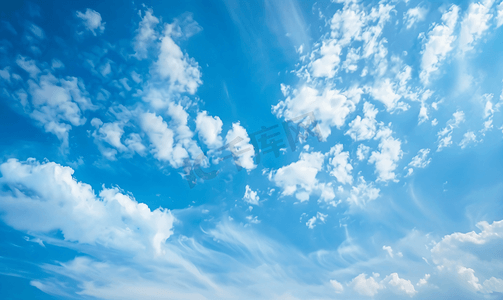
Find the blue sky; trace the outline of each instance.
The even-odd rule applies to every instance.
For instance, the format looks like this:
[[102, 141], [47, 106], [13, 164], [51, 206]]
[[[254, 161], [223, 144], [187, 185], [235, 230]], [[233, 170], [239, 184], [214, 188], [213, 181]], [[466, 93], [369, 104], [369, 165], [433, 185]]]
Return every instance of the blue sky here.
[[106, 1], [21, 1], [0, 3], [0, 293], [3, 299], [499, 299], [503, 298], [503, 205], [502, 113], [503, 95], [503, 1], [469, 1], [251, 1], [217, 1]]

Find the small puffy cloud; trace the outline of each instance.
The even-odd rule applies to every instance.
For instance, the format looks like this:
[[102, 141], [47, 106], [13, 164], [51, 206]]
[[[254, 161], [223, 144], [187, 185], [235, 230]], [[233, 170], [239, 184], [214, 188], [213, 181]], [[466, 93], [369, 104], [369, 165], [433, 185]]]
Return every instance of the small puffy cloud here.
[[220, 135], [222, 130], [223, 123], [218, 116], [214, 117], [208, 115], [206, 111], [198, 113], [195, 121], [196, 123], [196, 130], [201, 140], [208, 148], [212, 149], [216, 149], [222, 147], [223, 143], [222, 138]]
[[[386, 251], [391, 258], [394, 258], [394, 254], [393, 250], [391, 246], [383, 246], [383, 248], [382, 249]], [[403, 257], [403, 254], [400, 252], [399, 251], [396, 255], [399, 257]]]
[[85, 12], [86, 13], [83, 13], [79, 11], [76, 12], [76, 16], [80, 19], [81, 19], [83, 23], [87, 30], [91, 31], [93, 34], [95, 36], [104, 32], [105, 28], [105, 23], [103, 22], [102, 24], [102, 19], [100, 13], [93, 10], [89, 8], [87, 8]]
[[328, 215], [327, 214], [323, 214], [319, 212], [317, 212], [316, 216], [314, 216], [311, 218], [306, 222], [306, 226], [310, 229], [314, 229], [314, 228], [316, 225], [317, 221], [324, 223], [325, 223], [325, 219], [326, 219]]
[[289, 196], [295, 194], [296, 198], [302, 202], [308, 200], [311, 193], [319, 188], [316, 176], [323, 166], [324, 160], [324, 155], [319, 152], [314, 152], [310, 153], [301, 153], [299, 160], [277, 170], [273, 171], [269, 174], [269, 179], [273, 181], [277, 186], [283, 188], [282, 195], [285, 196]]
[[393, 273], [387, 276], [386, 276], [383, 282], [390, 289], [394, 292], [398, 294], [403, 294], [411, 297], [415, 295], [417, 292], [415, 289], [413, 284], [409, 281], [399, 277], [397, 273]]
[[466, 148], [469, 145], [473, 143], [478, 143], [477, 138], [474, 132], [473, 131], [469, 131], [464, 134], [463, 138], [459, 144], [462, 149]]
[[376, 127], [377, 123], [376, 118], [378, 111], [374, 106], [374, 105], [365, 101], [363, 110], [364, 116], [363, 120], [359, 115], [354, 120], [350, 122], [349, 126], [350, 128], [345, 134], [350, 136], [353, 140], [358, 141], [365, 140], [373, 138], [376, 132]]
[[353, 207], [357, 207], [362, 208], [369, 202], [374, 200], [378, 198], [380, 190], [374, 187], [372, 183], [367, 183], [363, 177], [359, 177], [357, 185], [352, 187], [350, 194], [347, 200], [349, 204]]
[[248, 170], [249, 171], [257, 167], [254, 162], [255, 151], [253, 145], [249, 143], [251, 140], [245, 128], [241, 126], [239, 122], [232, 124], [232, 128], [228, 131], [225, 139], [228, 150], [230, 150], [234, 157], [236, 164]]
[[391, 79], [387, 78], [378, 82], [377, 82], [375, 86], [371, 88], [370, 93], [373, 98], [383, 103], [388, 111], [393, 111], [391, 110], [399, 109], [406, 110], [406, 106], [398, 102], [402, 97], [395, 92], [396, 88], [394, 83], [389, 80]]
[[429, 159], [427, 159], [428, 154], [430, 153], [430, 149], [427, 148], [419, 150], [418, 154], [412, 158], [412, 160], [409, 164], [409, 166], [419, 168], [424, 168], [431, 162], [431, 158]]
[[151, 145], [153, 154], [156, 159], [169, 162], [173, 167], [177, 168], [183, 165], [183, 160], [188, 157], [188, 153], [181, 145], [177, 145], [174, 148], [174, 133], [168, 126], [161, 116], [158, 116], [154, 113], [143, 113], [140, 117], [140, 126], [149, 138]]
[[330, 78], [334, 77], [336, 72], [335, 68], [340, 62], [340, 56], [342, 48], [335, 40], [332, 40], [327, 42], [323, 42], [320, 52], [321, 57], [313, 62], [311, 66], [312, 74], [315, 77], [325, 77]]
[[361, 161], [365, 160], [367, 158], [370, 151], [370, 147], [366, 146], [362, 144], [359, 144], [357, 150], [357, 159]]
[[380, 290], [384, 288], [385, 287], [378, 282], [372, 277], [367, 278], [366, 274], [362, 273], [356, 277], [350, 282], [349, 286], [355, 291], [361, 295], [365, 296], [372, 297], [377, 294]]
[[329, 164], [331, 168], [330, 174], [336, 178], [339, 183], [346, 184], [351, 184], [353, 181], [353, 177], [351, 176], [351, 172], [353, 168], [349, 162], [349, 152], [342, 152], [343, 148], [343, 144], [338, 144], [333, 147], [330, 150], [327, 154], [329, 158]]
[[421, 278], [417, 284], [418, 288], [419, 287], [423, 286], [427, 284], [429, 279], [431, 275], [429, 274], [425, 274], [424, 278]]
[[294, 90], [293, 95], [288, 97], [277, 105], [272, 107], [273, 112], [279, 117], [283, 117], [288, 120], [294, 120], [298, 118], [305, 117], [312, 114], [316, 120], [310, 120], [318, 122], [320, 138], [324, 140], [331, 134], [331, 128], [335, 126], [339, 128], [343, 126], [348, 115], [355, 110], [355, 106], [359, 101], [362, 90], [358, 88], [353, 88], [341, 93], [337, 90], [325, 89], [321, 95], [316, 89], [307, 86], [303, 86], [298, 90]]
[[459, 7], [453, 4], [442, 16], [442, 24], [437, 24], [430, 30], [422, 51], [421, 70], [420, 76], [421, 80], [424, 84], [428, 84], [429, 80], [430, 74], [438, 69], [442, 61], [446, 59], [448, 53], [453, 49], [453, 45], [452, 45], [456, 38], [454, 35], [454, 30], [458, 19]]
[[258, 196], [256, 191], [251, 190], [251, 189], [248, 184], [245, 188], [245, 193], [243, 197], [243, 200], [247, 203], [253, 205], [258, 205], [260, 197]]
[[330, 280], [330, 283], [334, 289], [336, 293], [342, 293], [344, 290], [344, 288], [342, 284], [335, 280]]
[[41, 72], [37, 65], [35, 61], [20, 55], [16, 58], [16, 64], [30, 75], [31, 78], [37, 78], [37, 75]]
[[425, 8], [418, 6], [419, 7], [412, 8], [407, 11], [404, 15], [404, 21], [406, 24], [406, 28], [409, 29], [416, 23], [425, 20], [426, 15], [429, 11]]
[[375, 138], [380, 140], [379, 147], [379, 152], [373, 151], [369, 159], [369, 163], [375, 163], [376, 172], [378, 176], [377, 181], [387, 181], [391, 180], [396, 181], [396, 175], [394, 172], [397, 166], [397, 162], [401, 159], [403, 153], [401, 149], [401, 141], [392, 137], [392, 133], [391, 129], [385, 127], [380, 129]]
[[445, 128], [444, 128], [440, 131], [437, 133], [439, 141], [437, 151], [441, 151], [442, 149], [451, 145], [452, 143], [452, 133], [454, 129], [459, 127], [459, 125], [465, 121], [465, 115], [463, 111], [455, 111], [457, 112], [453, 113], [453, 118], [448, 121]]
[[91, 101], [83, 83], [76, 78], [72, 77], [65, 79], [58, 79], [50, 73], [40, 76], [38, 83], [32, 80], [28, 80], [29, 92], [31, 99], [31, 109], [30, 117], [40, 123], [44, 127], [45, 131], [56, 135], [62, 143], [62, 147], [66, 148], [68, 145], [69, 132], [73, 126], [80, 126], [86, 123], [86, 119], [83, 115], [83, 111], [96, 109]]

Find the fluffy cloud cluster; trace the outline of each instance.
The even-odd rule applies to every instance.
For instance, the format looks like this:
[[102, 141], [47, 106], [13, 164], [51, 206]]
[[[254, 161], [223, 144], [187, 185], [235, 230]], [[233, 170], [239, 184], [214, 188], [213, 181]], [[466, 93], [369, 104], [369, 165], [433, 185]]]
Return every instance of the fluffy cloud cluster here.
[[427, 84], [429, 81], [430, 74], [438, 69], [442, 61], [446, 59], [447, 54], [453, 49], [453, 43], [456, 38], [454, 34], [455, 27], [457, 23], [459, 11], [459, 7], [453, 4], [442, 16], [443, 24], [437, 24], [432, 28], [428, 34], [427, 41], [424, 45], [422, 53], [421, 70], [420, 77], [423, 82]]
[[378, 181], [387, 181], [392, 180], [396, 181], [396, 175], [394, 172], [397, 166], [397, 162], [401, 159], [403, 153], [401, 149], [401, 141], [392, 137], [392, 130], [386, 127], [382, 127], [378, 132], [374, 138], [381, 140], [378, 147], [380, 152], [373, 151], [369, 159], [369, 163], [375, 163], [376, 172], [378, 177]]
[[1, 178], [0, 183], [4, 188], [0, 196], [0, 209], [2, 213], [2, 220], [10, 226], [18, 230], [49, 234], [60, 230], [66, 240], [80, 243], [93, 245], [97, 244], [125, 251], [149, 250], [154, 254], [159, 255], [163, 253], [163, 244], [172, 234], [174, 218], [169, 211], [161, 208], [151, 211], [147, 205], [138, 202], [130, 196], [124, 194], [117, 188], [103, 188], [97, 197], [90, 185], [78, 181], [73, 178], [73, 169], [52, 162], [40, 163], [32, 159], [22, 162], [15, 159], [11, 159], [0, 165]]
[[88, 30], [93, 33], [94, 37], [96, 35], [104, 32], [106, 23], [102, 23], [102, 19], [100, 13], [93, 10], [89, 8], [87, 8], [85, 12], [86, 13], [83, 13], [79, 11], [76, 12], [76, 16], [80, 19], [82, 20], [83, 24], [86, 28]]
[[359, 89], [350, 89], [344, 92], [328, 89], [325, 90], [320, 94], [318, 90], [308, 86], [303, 86], [298, 90], [294, 90], [292, 95], [288, 96], [284, 101], [280, 101], [276, 106], [273, 106], [273, 111], [279, 118], [283, 117], [287, 120], [296, 120], [299, 118], [309, 118], [309, 114], [313, 114], [315, 120], [309, 120], [312, 122], [318, 122], [320, 132], [320, 136], [324, 141], [331, 133], [331, 128], [335, 126], [339, 128], [343, 126], [348, 115], [355, 110], [355, 106], [359, 102], [362, 91]]

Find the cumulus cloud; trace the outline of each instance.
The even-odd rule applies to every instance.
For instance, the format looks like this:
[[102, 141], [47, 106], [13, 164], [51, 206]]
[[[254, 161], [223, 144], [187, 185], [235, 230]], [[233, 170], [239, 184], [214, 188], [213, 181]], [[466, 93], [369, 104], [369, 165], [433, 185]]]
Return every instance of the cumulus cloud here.
[[407, 11], [404, 15], [404, 21], [406, 24], [406, 28], [409, 29], [416, 23], [425, 20], [428, 10], [425, 8], [418, 6], [419, 7], [412, 8], [408, 10]]
[[95, 36], [104, 32], [106, 23], [102, 23], [102, 19], [100, 13], [93, 10], [89, 8], [87, 8], [85, 12], [86, 13], [83, 13], [79, 11], [76, 12], [76, 16], [80, 19], [81, 19], [83, 23], [87, 30], [91, 31], [93, 34]]
[[330, 280], [330, 283], [334, 289], [335, 289], [336, 293], [342, 293], [344, 290], [344, 288], [342, 284], [335, 280]]
[[251, 190], [251, 188], [247, 184], [245, 188], [245, 193], [243, 197], [243, 200], [247, 203], [253, 205], [258, 205], [259, 203], [260, 197], [258, 196], [256, 191]]
[[348, 115], [355, 110], [355, 105], [359, 102], [362, 91], [356, 87], [343, 92], [337, 90], [325, 89], [321, 94], [314, 88], [307, 86], [302, 86], [299, 90], [295, 90], [292, 96], [287, 97], [287, 99], [282, 101], [272, 108], [274, 113], [279, 117], [283, 117], [288, 120], [296, 119], [303, 116], [305, 117], [312, 113], [319, 125], [321, 138], [324, 140], [331, 134], [331, 128], [335, 126], [339, 128], [343, 126]]
[[357, 159], [361, 161], [365, 160], [367, 158], [370, 151], [370, 147], [366, 146], [362, 144], [359, 144], [357, 150]]
[[140, 117], [140, 127], [147, 135], [150, 141], [152, 149], [151, 151], [156, 159], [169, 162], [173, 167], [177, 168], [183, 166], [183, 160], [188, 157], [188, 153], [182, 146], [178, 144], [174, 148], [174, 134], [162, 117], [155, 114], [156, 113], [142, 113]]
[[395, 89], [395, 85], [387, 78], [376, 83], [376, 84], [372, 89], [371, 87], [370, 93], [373, 98], [383, 103], [388, 111], [394, 110], [398, 108], [399, 109], [406, 110], [406, 106], [398, 102], [401, 98], [401, 95], [396, 94]]
[[399, 277], [397, 273], [393, 273], [387, 276], [386, 276], [382, 283], [385, 283], [389, 289], [392, 289], [395, 293], [399, 294], [403, 294], [411, 297], [415, 295], [417, 292], [415, 289], [413, 284], [409, 281]]
[[423, 47], [421, 65], [421, 69], [420, 78], [423, 83], [428, 84], [430, 75], [433, 72], [439, 69], [441, 63], [446, 59], [447, 55], [453, 48], [453, 43], [456, 38], [454, 34], [455, 27], [458, 19], [459, 7], [453, 4], [442, 16], [442, 24], [436, 24], [429, 32]]
[[[432, 260], [442, 272], [449, 274], [457, 279], [459, 286], [476, 292], [487, 293], [500, 292], [503, 288], [503, 280], [496, 277], [494, 266], [503, 264], [499, 252], [503, 237], [503, 221], [495, 221], [490, 224], [484, 220], [476, 224], [480, 231], [478, 234], [474, 231], [466, 233], [457, 232], [444, 236], [440, 242], [436, 243], [431, 250]], [[478, 276], [482, 276], [487, 279], [480, 283]]]
[[342, 152], [343, 148], [343, 144], [337, 144], [336, 146], [332, 147], [327, 155], [328, 155], [331, 168], [330, 174], [336, 178], [341, 184], [350, 184], [353, 182], [353, 178], [351, 172], [353, 168], [349, 162], [349, 152]]
[[140, 23], [135, 35], [134, 43], [135, 57], [139, 59], [147, 58], [148, 50], [151, 45], [156, 39], [158, 34], [155, 28], [159, 22], [158, 18], [153, 15], [153, 11], [151, 9], [146, 11]]
[[202, 85], [201, 76], [202, 76], [199, 65], [194, 59], [183, 53], [179, 46], [174, 42], [173, 37], [174, 33], [168, 23], [165, 28], [163, 37], [161, 39], [160, 51], [157, 62], [155, 64], [155, 70], [161, 79], [168, 79], [169, 81], [171, 90], [180, 93], [185, 93], [194, 94], [201, 83]]
[[493, 15], [489, 12], [491, 8], [494, 1], [492, 0], [487, 0], [475, 3], [470, 3], [468, 10], [465, 16], [461, 22], [461, 28], [459, 38], [459, 46], [461, 51], [464, 52], [471, 50], [473, 47], [474, 42], [481, 38], [484, 32], [488, 29], [490, 25], [488, 24]]
[[396, 169], [398, 160], [400, 160], [403, 154], [401, 147], [401, 141], [392, 137], [392, 133], [391, 129], [385, 127], [380, 129], [374, 138], [380, 140], [379, 147], [379, 152], [373, 151], [369, 159], [369, 163], [374, 163], [376, 168], [376, 172], [378, 176], [377, 181], [387, 181], [391, 180], [396, 181], [396, 175], [393, 171]]
[[44, 127], [45, 131], [56, 135], [62, 143], [62, 148], [67, 148], [69, 136], [69, 132], [73, 126], [80, 126], [86, 123], [86, 119], [83, 115], [83, 111], [95, 109], [83, 84], [77, 78], [69, 77], [66, 79], [59, 79], [50, 73], [40, 76], [38, 83], [32, 80], [28, 81], [29, 90], [33, 109], [30, 114], [31, 118], [37, 121]]
[[209, 114], [205, 111], [198, 113], [195, 121], [196, 123], [196, 130], [198, 133], [199, 137], [202, 141], [208, 148], [213, 149], [220, 148], [223, 144], [222, 137], [220, 136], [222, 129], [223, 123], [218, 116], [214, 117], [207, 115]]
[[299, 160], [270, 173], [268, 178], [271, 180], [279, 187], [283, 188], [282, 195], [285, 196], [295, 195], [298, 200], [302, 202], [309, 200], [309, 197], [312, 192], [318, 189], [318, 180], [316, 176], [323, 166], [324, 160], [324, 155], [319, 152], [313, 152], [311, 153], [301, 153]]
[[353, 140], [358, 141], [370, 139], [374, 137], [377, 129], [376, 124], [377, 126], [376, 116], [378, 111], [370, 102], [365, 102], [363, 109], [364, 116], [363, 120], [360, 116], [358, 116], [348, 124], [350, 128], [345, 134], [350, 136]]
[[377, 282], [374, 277], [369, 277], [368, 279], [366, 274], [362, 273], [356, 277], [350, 282], [349, 286], [352, 287], [354, 291], [355, 291], [361, 295], [365, 296], [372, 297], [377, 294], [380, 290], [384, 288], [385, 287], [378, 282]]
[[169, 211], [161, 208], [151, 211], [147, 205], [138, 202], [130, 196], [124, 194], [117, 188], [103, 188], [97, 197], [90, 185], [78, 181], [73, 178], [74, 171], [70, 168], [51, 162], [40, 163], [32, 159], [22, 162], [15, 159], [11, 159], [0, 165], [1, 178], [0, 183], [4, 188], [0, 195], [0, 208], [2, 212], [2, 220], [7, 224], [15, 229], [37, 233], [49, 233], [59, 229], [65, 240], [82, 244], [101, 245], [115, 249], [127, 251], [136, 250], [147, 250], [154, 254], [158, 255], [163, 253], [163, 243], [171, 236], [174, 218]]
[[251, 141], [245, 128], [241, 126], [239, 122], [232, 124], [232, 128], [228, 131], [225, 139], [226, 141], [227, 148], [233, 155], [235, 162], [238, 166], [242, 167], [248, 170], [248, 171], [256, 168], [254, 161], [255, 152], [254, 147], [250, 142]]

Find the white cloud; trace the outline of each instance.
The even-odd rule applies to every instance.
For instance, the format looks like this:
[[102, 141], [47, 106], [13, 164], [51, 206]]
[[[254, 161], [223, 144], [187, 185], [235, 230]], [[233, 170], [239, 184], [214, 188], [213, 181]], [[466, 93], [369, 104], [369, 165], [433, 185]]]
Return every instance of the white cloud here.
[[442, 149], [451, 145], [452, 143], [452, 133], [454, 129], [459, 127], [459, 125], [465, 121], [465, 116], [463, 111], [455, 111], [457, 112], [453, 113], [453, 118], [448, 121], [445, 128], [444, 128], [440, 131], [437, 133], [439, 141], [437, 151], [441, 151]]
[[378, 175], [377, 181], [388, 181], [390, 180], [397, 181], [394, 171], [396, 169], [398, 160], [401, 158], [403, 153], [401, 149], [401, 141], [392, 137], [392, 133], [391, 129], [385, 127], [380, 129], [374, 138], [380, 140], [379, 147], [379, 152], [373, 151], [369, 159], [369, 163], [374, 163], [376, 168], [376, 172]]
[[314, 229], [314, 228], [316, 225], [317, 221], [324, 223], [325, 223], [325, 219], [326, 219], [328, 215], [327, 214], [323, 214], [319, 212], [317, 212], [316, 216], [314, 216], [311, 218], [306, 222], [306, 226], [310, 229]]
[[416, 23], [425, 20], [428, 10], [425, 8], [418, 6], [419, 7], [412, 8], [407, 11], [404, 15], [404, 21], [406, 24], [406, 28], [409, 29]]
[[370, 93], [373, 98], [383, 103], [388, 111], [391, 111], [395, 109], [399, 109], [406, 110], [406, 106], [398, 102], [401, 98], [401, 96], [395, 93], [395, 85], [391, 82], [389, 78], [379, 81], [372, 89], [371, 87]]
[[28, 59], [24, 56], [18, 55], [16, 59], [16, 64], [25, 71], [33, 78], [37, 78], [37, 75], [41, 72], [36, 63], [34, 60]]
[[324, 155], [319, 152], [314, 152], [310, 153], [301, 153], [299, 160], [281, 168], [276, 171], [272, 171], [269, 175], [269, 179], [273, 181], [279, 187], [283, 188], [282, 195], [285, 196], [295, 195], [301, 202], [309, 200], [309, 196], [313, 191], [318, 189], [318, 181], [316, 178], [317, 173], [322, 170], [324, 159]]
[[319, 122], [319, 126], [321, 138], [324, 140], [331, 134], [331, 127], [335, 126], [339, 128], [344, 125], [347, 116], [355, 110], [355, 105], [359, 102], [362, 91], [357, 88], [353, 88], [341, 93], [337, 90], [325, 89], [321, 95], [316, 89], [307, 86], [303, 86], [298, 90], [294, 90], [293, 96], [289, 96], [286, 100], [282, 101], [272, 108], [273, 112], [279, 117], [283, 117], [288, 120], [296, 119], [302, 116], [306, 116], [311, 113], [314, 114], [315, 119]]
[[337, 44], [336, 40], [332, 40], [327, 42], [324, 41], [322, 46], [320, 49], [320, 53], [322, 57], [314, 61], [311, 66], [312, 73], [314, 77], [325, 77], [330, 78], [334, 77], [336, 72], [335, 68], [340, 62], [341, 46]]
[[458, 18], [459, 7], [455, 5], [452, 5], [449, 10], [442, 15], [443, 24], [436, 24], [430, 31], [426, 42], [423, 47], [421, 65], [421, 69], [420, 78], [423, 83], [428, 84], [429, 80], [430, 74], [438, 69], [442, 61], [446, 59], [447, 54], [453, 49], [453, 42], [457, 38], [453, 35]]
[[469, 131], [464, 134], [463, 138], [459, 144], [462, 149], [466, 148], [469, 144], [476, 143], [478, 142], [475, 134], [473, 131]]
[[492, 0], [485, 0], [480, 2], [474, 3], [470, 3], [468, 10], [465, 16], [461, 22], [461, 29], [459, 37], [459, 46], [461, 51], [465, 52], [473, 49], [473, 43], [478, 40], [489, 27], [489, 22], [492, 16], [489, 11], [494, 1]]
[[358, 185], [352, 187], [350, 192], [350, 196], [346, 199], [352, 207], [357, 207], [362, 208], [369, 202], [374, 200], [378, 198], [380, 190], [374, 187], [372, 183], [367, 183], [361, 175], [358, 180]]
[[351, 172], [353, 168], [349, 162], [349, 152], [342, 152], [343, 148], [343, 144], [338, 144], [333, 147], [330, 150], [327, 154], [329, 158], [329, 164], [331, 165], [332, 169], [330, 173], [332, 176], [336, 177], [337, 181], [343, 184], [350, 184], [353, 182], [353, 178]]
[[164, 35], [161, 39], [160, 51], [157, 62], [155, 64], [156, 73], [160, 76], [161, 79], [169, 79], [170, 88], [173, 92], [194, 94], [201, 83], [202, 85], [201, 76], [202, 76], [199, 65], [194, 59], [183, 53], [179, 46], [175, 42], [172, 37], [173, 32], [168, 23], [164, 31]]
[[[491, 224], [485, 221], [481, 221], [475, 225], [480, 229], [480, 234], [474, 231], [466, 233], [456, 232], [452, 234], [444, 236], [440, 242], [436, 243], [431, 250], [432, 260], [442, 272], [446, 272], [453, 275], [458, 281], [460, 287], [484, 293], [500, 292], [503, 288], [503, 280], [496, 278], [493, 275], [499, 274], [495, 270], [495, 266], [500, 266], [503, 264], [500, 253], [501, 244], [503, 237], [503, 221], [495, 221]], [[483, 278], [489, 278], [480, 285], [479, 278], [475, 275], [476, 271]]]
[[251, 189], [248, 184], [245, 188], [245, 193], [243, 197], [243, 200], [247, 203], [251, 204], [252, 205], [258, 205], [259, 203], [260, 197], [258, 196], [256, 191], [251, 190]]
[[497, 24], [497, 28], [499, 28], [502, 24], [503, 26], [503, 0], [497, 7], [497, 18], [496, 16]]
[[415, 295], [417, 292], [414, 287], [410, 280], [406, 280], [402, 278], [399, 277], [397, 273], [393, 273], [387, 276], [386, 276], [384, 280], [383, 281], [387, 286], [388, 288], [392, 289], [392, 291], [398, 294], [404, 294], [411, 297]]
[[173, 167], [177, 168], [183, 165], [183, 160], [188, 157], [188, 153], [181, 145], [177, 145], [174, 148], [174, 133], [168, 126], [161, 116], [158, 116], [154, 113], [143, 113], [140, 117], [140, 128], [146, 133], [150, 140], [153, 154], [155, 158], [161, 161], [168, 161]]
[[370, 151], [370, 147], [366, 146], [362, 144], [359, 144], [357, 150], [357, 156], [358, 160], [362, 161], [363, 160], [367, 158]]
[[62, 166], [53, 162], [39, 163], [33, 159], [23, 162], [11, 158], [0, 166], [1, 177], [0, 184], [11, 187], [0, 194], [0, 207], [3, 221], [14, 229], [39, 233], [49, 233], [59, 229], [65, 240], [81, 244], [100, 245], [119, 250], [128, 251], [136, 250], [149, 251], [154, 255], [163, 254], [163, 243], [171, 236], [174, 218], [169, 211], [161, 208], [151, 211], [148, 206], [120, 192], [118, 188], [103, 188], [97, 197], [91, 186], [76, 180], [72, 176], [74, 172], [71, 168]]
[[44, 126], [45, 131], [56, 135], [61, 142], [63, 150], [68, 146], [69, 132], [73, 126], [80, 126], [86, 123], [86, 118], [82, 115], [84, 111], [95, 109], [82, 82], [78, 83], [77, 79], [73, 77], [69, 77], [66, 79], [59, 79], [49, 73], [40, 77], [37, 84], [34, 80], [28, 80], [29, 92], [31, 96], [32, 110], [30, 117]]
[[418, 288], [419, 287], [423, 286], [427, 284], [429, 279], [431, 275], [429, 274], [425, 274], [424, 278], [421, 278], [417, 284]]
[[344, 290], [344, 288], [342, 284], [335, 280], [330, 280], [330, 283], [334, 289], [335, 289], [336, 293], [342, 293]]
[[142, 19], [136, 32], [137, 32], [134, 43], [135, 57], [139, 59], [147, 58], [148, 54], [148, 49], [152, 46], [151, 44], [155, 41], [158, 36], [155, 27], [159, 24], [159, 20], [153, 15], [153, 11], [151, 9], [146, 11]]
[[348, 124], [350, 128], [345, 134], [350, 136], [353, 140], [358, 141], [365, 140], [373, 138], [376, 132], [376, 127], [377, 123], [376, 118], [378, 111], [371, 103], [365, 101], [363, 110], [364, 116], [363, 120], [360, 116], [358, 116]]
[[426, 148], [425, 149], [421, 149], [416, 156], [414, 156], [409, 164], [409, 166], [419, 168], [424, 168], [431, 162], [431, 158], [427, 159], [428, 154], [430, 153], [430, 149]]
[[357, 292], [361, 295], [372, 297], [377, 294], [379, 290], [384, 288], [384, 286], [379, 283], [372, 277], [367, 278], [366, 274], [362, 273], [353, 279], [349, 285], [351, 287]]
[[222, 138], [220, 135], [222, 130], [223, 123], [218, 116], [214, 117], [208, 115], [206, 111], [198, 113], [195, 121], [196, 123], [196, 130], [198, 133], [199, 137], [206, 146], [211, 149], [216, 149], [222, 147], [223, 143]]
[[232, 128], [228, 131], [225, 139], [227, 146], [230, 146], [230, 150], [234, 157], [235, 163], [249, 171], [257, 167], [254, 162], [255, 151], [253, 145], [250, 144], [251, 139], [249, 137], [247, 132], [245, 128], [241, 126], [239, 122], [232, 124]]
[[86, 28], [93, 33], [94, 37], [95, 36], [104, 32], [105, 28], [105, 23], [103, 22], [102, 24], [102, 19], [100, 13], [97, 12], [89, 8], [87, 8], [85, 12], [86, 13], [83, 13], [79, 11], [76, 12], [76, 16], [82, 20]]

